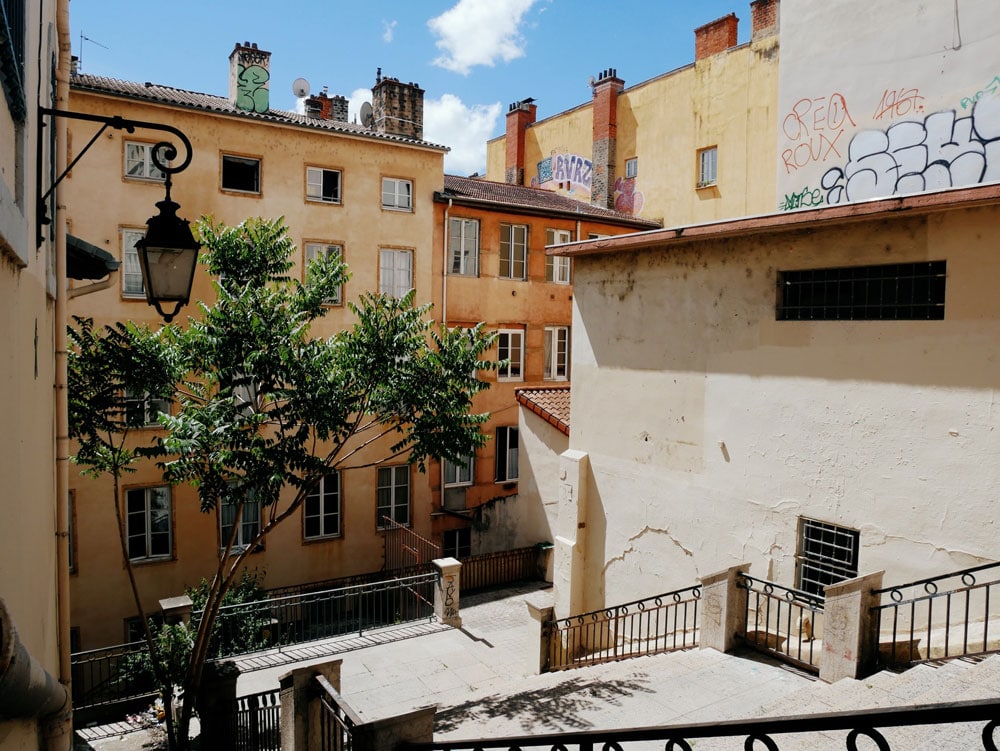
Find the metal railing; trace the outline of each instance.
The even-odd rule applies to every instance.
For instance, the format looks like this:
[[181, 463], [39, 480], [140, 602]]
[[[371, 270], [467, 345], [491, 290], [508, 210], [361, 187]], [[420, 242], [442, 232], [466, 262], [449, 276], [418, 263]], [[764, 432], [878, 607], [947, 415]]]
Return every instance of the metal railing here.
[[158, 693], [155, 680], [148, 658], [147, 646], [145, 641], [74, 653], [71, 657], [72, 689], [73, 706], [77, 709], [112, 704], [142, 697], [152, 696]]
[[233, 718], [234, 726], [232, 735], [236, 751], [280, 751], [281, 745], [280, 706], [279, 691], [273, 690], [236, 698], [236, 707]]
[[[701, 738], [733, 739], [732, 744], [709, 744], [710, 749], [723, 745], [734, 750], [760, 748], [778, 751], [779, 745], [774, 736], [810, 733], [809, 737], [788, 738], [787, 749], [816, 748], [823, 739], [817, 733], [837, 734], [838, 745], [853, 751], [860, 747], [876, 747], [883, 751], [889, 751], [891, 746], [882, 731], [888, 728], [942, 726], [956, 736], [958, 723], [984, 723], [980, 735], [985, 751], [998, 751], [992, 736], [1000, 721], [1000, 700], [988, 700], [861, 711], [838, 712], [796, 717], [769, 718], [614, 730], [596, 730], [513, 737], [497, 737], [400, 744], [401, 751], [483, 751], [487, 749], [511, 749], [542, 748], [558, 751], [609, 749], [624, 751], [632, 744], [646, 744], [641, 748], [651, 748], [651, 742], [664, 751], [690, 751]], [[871, 743], [857, 743], [861, 737], [868, 739]], [[925, 736], [934, 731], [922, 731]]]
[[350, 751], [353, 747], [353, 735], [355, 728], [362, 724], [361, 718], [351, 709], [343, 698], [323, 675], [315, 675], [317, 696], [320, 706], [318, 714], [320, 727], [319, 738], [321, 751]]
[[608, 608], [548, 622], [542, 632], [548, 636], [547, 670], [553, 671], [690, 648], [697, 647], [698, 605], [701, 594], [700, 585], [687, 588]]
[[441, 547], [435, 543], [421, 536], [408, 527], [400, 524], [388, 517], [382, 516], [380, 528], [384, 530], [384, 556], [383, 571], [393, 571], [415, 567], [428, 567], [431, 561], [441, 557]]
[[877, 660], [879, 666], [900, 667], [921, 662], [1000, 652], [1000, 628], [990, 620], [1000, 618], [1000, 598], [996, 597], [1000, 583], [1000, 561], [877, 590], [872, 593], [881, 596], [881, 604], [872, 608], [875, 637], [879, 645]]
[[460, 587], [463, 595], [472, 592], [516, 583], [536, 580], [540, 578], [538, 568], [539, 552], [537, 547], [530, 547], [466, 557], [461, 559], [462, 567], [460, 571]]
[[746, 574], [739, 574], [736, 584], [747, 591], [747, 611], [744, 632], [740, 635], [746, 645], [812, 672], [818, 672], [821, 649], [817, 646], [818, 637], [822, 634], [823, 598], [806, 592], [767, 581], [754, 579]]

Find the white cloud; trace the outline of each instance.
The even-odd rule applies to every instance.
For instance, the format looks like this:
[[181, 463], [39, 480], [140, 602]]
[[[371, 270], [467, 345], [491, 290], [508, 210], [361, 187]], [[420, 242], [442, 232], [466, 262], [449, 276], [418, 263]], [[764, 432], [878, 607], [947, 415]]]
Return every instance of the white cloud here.
[[385, 43], [391, 43], [394, 38], [394, 30], [397, 25], [397, 20], [388, 21], [382, 20], [383, 31], [382, 38]]
[[509, 62], [524, 55], [524, 40], [520, 30], [523, 17], [537, 0], [460, 0], [456, 5], [441, 15], [428, 21], [429, 28], [438, 39], [436, 45], [444, 53], [432, 61], [435, 65], [466, 76], [474, 66], [481, 65], [493, 67], [498, 60]]
[[372, 92], [370, 88], [360, 88], [354, 90], [348, 97], [348, 121], [353, 123], [356, 119], [360, 125], [359, 111], [362, 103], [367, 102], [371, 103], [372, 99]]
[[445, 157], [445, 171], [450, 174], [469, 175], [475, 172], [484, 173], [486, 165], [486, 142], [492, 133], [501, 112], [501, 103], [467, 106], [455, 95], [445, 94], [439, 99], [424, 99], [424, 140], [448, 146], [452, 149]]

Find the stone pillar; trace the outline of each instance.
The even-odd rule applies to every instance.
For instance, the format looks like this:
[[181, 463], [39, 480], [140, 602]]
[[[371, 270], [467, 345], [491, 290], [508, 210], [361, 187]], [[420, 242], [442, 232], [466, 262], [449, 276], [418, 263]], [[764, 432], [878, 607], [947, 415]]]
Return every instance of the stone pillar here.
[[820, 664], [820, 678], [830, 684], [845, 677], [854, 678], [862, 677], [875, 660], [878, 641], [873, 635], [871, 608], [879, 604], [879, 597], [872, 594], [873, 590], [881, 588], [884, 570], [826, 586], [823, 620], [823, 646]]
[[[396, 751], [401, 743], [429, 743], [433, 742], [434, 721], [436, 706], [427, 706], [396, 716], [377, 720], [358, 726], [352, 735], [352, 751]], [[309, 748], [323, 748], [317, 745]]]
[[342, 660], [338, 659], [327, 662], [295, 669], [279, 677], [279, 695], [281, 706], [280, 724], [281, 728], [281, 746], [285, 749], [297, 749], [322, 748], [315, 740], [319, 737], [317, 702], [311, 701], [316, 694], [314, 676], [321, 673], [339, 693], [341, 685], [340, 675]]
[[729, 652], [736, 645], [736, 636], [745, 632], [747, 613], [747, 590], [738, 585], [738, 575], [749, 571], [750, 563], [744, 563], [701, 578], [701, 603], [699, 647], [704, 648], [712, 648], [722, 652]]
[[193, 607], [193, 603], [191, 599], [187, 594], [175, 597], [160, 599], [159, 604], [165, 624], [171, 625], [180, 623], [189, 624]]
[[[557, 617], [563, 618], [592, 609], [586, 607], [587, 601], [586, 551], [587, 537], [587, 491], [590, 473], [588, 454], [570, 449], [560, 455], [559, 479], [560, 478], [553, 567], [554, 605]], [[598, 561], [594, 565], [601, 566], [604, 562]], [[592, 583], [599, 588], [600, 582], [596, 581]]]
[[547, 596], [544, 602], [540, 599], [532, 598], [525, 599], [530, 616], [538, 623], [538, 648], [537, 652], [529, 647], [527, 651], [529, 656], [528, 671], [533, 674], [547, 672], [549, 665], [549, 658], [551, 631], [551, 624], [555, 619], [555, 611]]
[[433, 565], [439, 570], [440, 575], [435, 592], [434, 601], [434, 613], [441, 623], [457, 628], [461, 628], [462, 622], [459, 609], [460, 589], [460, 575], [461, 563], [455, 558], [445, 558], [432, 561]]

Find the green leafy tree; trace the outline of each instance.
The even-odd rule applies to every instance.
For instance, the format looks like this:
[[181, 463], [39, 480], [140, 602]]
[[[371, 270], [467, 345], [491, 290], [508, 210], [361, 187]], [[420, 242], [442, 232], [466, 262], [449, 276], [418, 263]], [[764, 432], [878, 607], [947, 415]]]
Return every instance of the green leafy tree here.
[[352, 326], [327, 337], [313, 336], [312, 324], [328, 312], [324, 302], [336, 296], [346, 278], [346, 268], [337, 257], [327, 257], [311, 262], [304, 282], [288, 277], [294, 247], [281, 220], [250, 219], [234, 228], [203, 220], [198, 227], [208, 271], [219, 279], [215, 304], [199, 303], [200, 315], [183, 328], [171, 325], [152, 336], [130, 328], [137, 341], [164, 349], [159, 356], [181, 369], [173, 399], [179, 409], [160, 420], [165, 434], [158, 440], [164, 476], [171, 483], [189, 483], [197, 489], [201, 510], [224, 524], [217, 569], [208, 577], [204, 607], [181, 683], [183, 701], [177, 728], [167, 737], [173, 748], [186, 748], [189, 724], [220, 609], [250, 556], [271, 530], [300, 510], [309, 492], [328, 472], [406, 459], [423, 471], [430, 457], [461, 461], [487, 440], [480, 428], [488, 416], [472, 412], [472, 397], [485, 387], [476, 373], [496, 367], [483, 356], [493, 342], [480, 325], [470, 330], [447, 330], [426, 320], [430, 306], [413, 306], [413, 292], [401, 299], [368, 292], [349, 307], [355, 320]]

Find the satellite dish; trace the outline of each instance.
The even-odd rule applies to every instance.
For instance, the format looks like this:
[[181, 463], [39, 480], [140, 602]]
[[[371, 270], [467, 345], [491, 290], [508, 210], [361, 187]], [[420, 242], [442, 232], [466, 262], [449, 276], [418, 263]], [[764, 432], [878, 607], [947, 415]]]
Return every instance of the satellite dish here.
[[303, 98], [309, 95], [310, 91], [310, 86], [307, 80], [303, 78], [298, 78], [293, 81], [292, 88], [293, 94], [298, 98]]
[[373, 113], [371, 104], [366, 101], [361, 104], [360, 111], [360, 116], [363, 127], [372, 127], [373, 121]]

